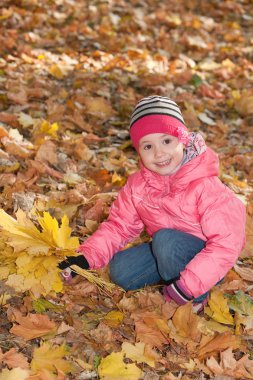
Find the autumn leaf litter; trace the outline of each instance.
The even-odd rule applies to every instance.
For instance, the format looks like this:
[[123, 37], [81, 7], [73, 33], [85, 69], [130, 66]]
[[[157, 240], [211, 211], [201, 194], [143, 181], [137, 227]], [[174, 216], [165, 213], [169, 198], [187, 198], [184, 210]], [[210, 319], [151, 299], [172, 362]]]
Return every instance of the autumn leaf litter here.
[[[252, 131], [253, 103], [252, 80], [252, 31], [253, 15], [250, 1], [199, 2], [177, 1], [164, 2], [150, 1], [93, 2], [24, 0], [15, 2], [3, 0], [0, 7], [0, 184], [1, 188], [0, 287], [0, 380], [102, 379], [153, 380], [232, 378], [253, 379], [252, 343], [253, 331], [252, 275], [253, 271], [253, 199], [252, 186], [253, 170]], [[140, 97], [154, 93], [173, 97], [181, 107], [187, 124], [194, 130], [200, 130], [207, 141], [219, 154], [221, 162], [220, 178], [247, 206], [247, 245], [235, 267], [212, 293], [207, 308], [199, 315], [194, 314], [190, 303], [179, 308], [175, 303], [165, 303], [157, 286], [134, 292], [124, 292], [119, 288], [105, 286], [109, 280], [107, 268], [99, 271], [100, 287], [79, 275], [71, 283], [63, 284], [56, 265], [67, 253], [71, 252], [106, 219], [112, 202], [130, 174], [138, 168], [137, 158], [128, 139], [128, 123], [131, 110]], [[147, 240], [147, 235], [143, 234], [134, 244]]]

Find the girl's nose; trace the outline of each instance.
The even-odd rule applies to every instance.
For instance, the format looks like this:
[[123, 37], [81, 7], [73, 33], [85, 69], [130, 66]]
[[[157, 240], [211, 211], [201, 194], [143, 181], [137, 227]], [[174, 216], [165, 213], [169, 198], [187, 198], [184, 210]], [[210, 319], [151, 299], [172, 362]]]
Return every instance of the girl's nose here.
[[163, 149], [161, 147], [157, 147], [155, 150], [155, 156], [158, 157], [162, 157], [164, 154]]

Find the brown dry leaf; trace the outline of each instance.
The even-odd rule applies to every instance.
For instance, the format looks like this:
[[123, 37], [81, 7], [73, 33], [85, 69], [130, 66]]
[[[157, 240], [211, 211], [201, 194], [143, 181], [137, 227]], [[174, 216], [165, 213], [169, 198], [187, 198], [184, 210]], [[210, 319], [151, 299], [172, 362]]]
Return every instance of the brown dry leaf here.
[[32, 160], [29, 161], [29, 162], [31, 166], [39, 172], [39, 174], [45, 174], [53, 177], [59, 180], [63, 178], [63, 174], [56, 170], [51, 168], [46, 164], [40, 161]]
[[205, 341], [203, 345], [202, 341], [198, 350], [198, 358], [202, 360], [206, 357], [214, 355], [230, 347], [230, 348], [234, 349], [239, 348], [241, 344], [241, 340], [239, 336], [232, 335], [232, 332], [226, 332], [224, 333], [219, 334], [215, 335], [211, 340], [209, 340], [206, 344]]
[[240, 290], [245, 291], [247, 287], [245, 283], [242, 279], [238, 279], [240, 280], [234, 280], [228, 283], [223, 283], [225, 284], [220, 285], [220, 290], [225, 293], [229, 291], [236, 291]]
[[222, 367], [226, 370], [227, 369], [233, 373], [234, 373], [236, 366], [237, 368], [237, 363], [235, 359], [231, 348], [228, 348], [228, 349], [221, 353], [221, 363], [220, 363]]
[[[237, 363], [235, 374], [236, 374], [238, 378], [248, 378], [253, 379], [253, 362], [248, 353], [247, 352]], [[230, 373], [231, 377], [232, 375], [232, 370]], [[228, 368], [229, 370], [231, 369], [229, 368]]]
[[4, 353], [3, 354], [1, 348], [0, 347], [0, 362], [2, 362], [8, 366], [10, 368], [14, 368], [18, 367], [23, 369], [27, 369], [29, 368], [28, 359], [21, 353], [17, 352], [15, 348], [12, 348], [8, 351]]
[[72, 116], [70, 117], [67, 116], [63, 119], [70, 123], [75, 125], [81, 129], [82, 130], [88, 132], [92, 132], [92, 130], [93, 130], [91, 125], [83, 120], [83, 116], [78, 110], [74, 109], [74, 112]]
[[211, 370], [214, 375], [222, 375], [224, 371], [223, 370], [223, 369], [219, 364], [216, 359], [212, 356], [206, 360], [206, 366]]
[[43, 369], [39, 371], [34, 375], [29, 376], [26, 380], [66, 380], [66, 376], [65, 375], [62, 371], [58, 371], [57, 374], [51, 374], [53, 373], [45, 369]]
[[144, 311], [136, 311], [131, 314], [131, 318], [133, 318], [135, 322], [135, 327], [137, 340], [145, 343], [155, 347], [162, 348], [162, 345], [169, 343], [169, 329], [167, 325], [166, 320], [162, 319], [158, 314], [154, 312]]
[[[10, 370], [9, 370], [6, 368], [3, 369], [0, 374], [0, 380], [28, 380], [29, 376], [29, 371], [25, 369], [22, 369], [17, 367]], [[50, 380], [52, 379], [47, 379]]]
[[114, 335], [112, 329], [103, 322], [101, 322], [96, 329], [90, 330], [89, 333], [91, 339], [100, 345], [102, 344], [104, 350], [113, 351], [117, 350], [117, 342], [115, 342]]
[[253, 95], [252, 91], [247, 90], [242, 93], [240, 98], [235, 104], [235, 109], [243, 116], [253, 115]]
[[38, 171], [34, 168], [30, 167], [28, 170], [22, 173], [19, 172], [17, 175], [17, 184], [21, 185], [19, 186], [24, 186], [24, 185], [28, 188], [30, 187], [38, 181], [39, 175]]
[[112, 177], [112, 176], [109, 172], [109, 171], [105, 169], [103, 169], [96, 171], [97, 170], [89, 171], [87, 172], [88, 176], [94, 180], [99, 186], [103, 186], [107, 183], [111, 183]]
[[104, 203], [102, 199], [97, 199], [95, 204], [86, 212], [84, 214], [85, 219], [93, 220], [94, 221], [101, 222], [102, 218], [104, 215], [104, 210], [106, 205], [105, 202]]
[[164, 305], [165, 301], [164, 298], [160, 292], [154, 292], [154, 293], [147, 290], [143, 290], [137, 294], [136, 297], [138, 300], [139, 306], [143, 309], [148, 309], [154, 308], [158, 310], [161, 310], [161, 306]]
[[96, 116], [104, 119], [105, 118], [107, 119], [114, 115], [114, 111], [110, 103], [103, 98], [101, 97], [89, 97], [85, 98], [85, 103], [87, 110], [88, 113], [95, 114]]
[[251, 210], [253, 207], [252, 203], [251, 202], [248, 206], [249, 212], [248, 210], [246, 221], [246, 245], [243, 251], [240, 256], [241, 257], [249, 257], [253, 256], [253, 214], [253, 210]]
[[7, 173], [16, 172], [20, 167], [20, 166], [19, 162], [11, 160], [4, 158], [0, 158], [0, 173]]
[[224, 95], [219, 91], [217, 90], [213, 87], [209, 85], [205, 84], [201, 84], [198, 89], [198, 93], [202, 96], [211, 98], [216, 99], [224, 99]]
[[253, 362], [249, 358], [248, 354], [245, 355], [239, 360], [237, 362], [231, 348], [229, 348], [223, 352], [221, 352], [220, 357], [220, 363], [213, 357], [206, 360], [206, 364], [208, 368], [212, 371], [214, 375], [232, 376], [232, 378], [236, 378], [243, 379], [241, 378], [249, 379], [253, 379]]
[[7, 136], [8, 138], [9, 134], [8, 131], [3, 127], [5, 126], [0, 125], [0, 139], [2, 139], [2, 138]]
[[55, 335], [57, 328], [55, 322], [51, 321], [47, 315], [37, 314], [29, 314], [25, 317], [21, 315], [20, 311], [15, 310], [12, 316], [12, 322], [18, 322], [9, 330], [13, 334], [21, 337], [26, 340], [30, 340], [35, 338], [44, 336]]
[[135, 297], [130, 297], [127, 295], [125, 293], [118, 304], [119, 309], [121, 309], [126, 312], [132, 312], [137, 309], [138, 309], [138, 303]]
[[27, 91], [26, 88], [19, 86], [21, 87], [14, 90], [13, 88], [13, 92], [11, 89], [7, 94], [8, 98], [15, 103], [22, 105], [24, 105], [28, 103]]
[[200, 340], [201, 334], [198, 328], [198, 324], [200, 320], [200, 316], [199, 318], [193, 311], [192, 303], [189, 302], [184, 305], [179, 307], [178, 307], [172, 319], [173, 323], [177, 330], [178, 334], [184, 337], [190, 338], [194, 341], [199, 342]]
[[4, 174], [0, 174], [0, 187], [6, 186], [9, 185], [13, 185], [16, 181], [16, 175], [15, 175], [11, 173], [8, 173]]
[[0, 122], [5, 123], [9, 125], [14, 128], [18, 128], [19, 124], [17, 116], [10, 113], [0, 112]]
[[71, 283], [69, 287], [67, 292], [69, 295], [80, 296], [86, 298], [91, 295], [93, 294], [97, 294], [98, 292], [98, 290], [95, 284], [89, 283], [91, 282], [84, 280], [86, 281], [77, 282], [79, 283], [75, 284]]
[[9, 154], [2, 149], [0, 147], [0, 159], [4, 159], [8, 160], [10, 158]]
[[88, 147], [84, 142], [78, 142], [80, 143], [76, 144], [75, 149], [74, 151], [77, 158], [85, 161], [89, 161], [95, 158], [95, 152]]
[[56, 146], [52, 141], [48, 140], [47, 140], [42, 144], [40, 145], [38, 150], [37, 151], [35, 158], [38, 161], [46, 162], [53, 165], [54, 164], [57, 162]]
[[200, 127], [201, 123], [198, 117], [198, 114], [194, 107], [191, 103], [185, 102], [186, 109], [184, 112], [184, 119], [186, 123], [186, 125], [193, 125], [197, 128]]
[[234, 270], [245, 280], [252, 282], [253, 282], [253, 268], [247, 267], [248, 266], [243, 266], [235, 264], [234, 266]]

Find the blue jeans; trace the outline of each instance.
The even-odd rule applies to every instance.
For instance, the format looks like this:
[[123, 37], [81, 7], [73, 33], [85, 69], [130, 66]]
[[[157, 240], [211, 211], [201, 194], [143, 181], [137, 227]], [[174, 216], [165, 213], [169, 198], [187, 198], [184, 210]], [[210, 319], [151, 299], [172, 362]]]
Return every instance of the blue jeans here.
[[[134, 247], [116, 253], [109, 264], [111, 280], [126, 290], [133, 290], [141, 288], [147, 285], [157, 284], [162, 281], [168, 284], [179, 278], [181, 272], [191, 260], [195, 256], [205, 247], [205, 242], [199, 238], [187, 233], [182, 232], [174, 229], [160, 229], [153, 237], [152, 242], [148, 243], [144, 243]], [[196, 302], [200, 302], [207, 297], [207, 292], [194, 300]]]

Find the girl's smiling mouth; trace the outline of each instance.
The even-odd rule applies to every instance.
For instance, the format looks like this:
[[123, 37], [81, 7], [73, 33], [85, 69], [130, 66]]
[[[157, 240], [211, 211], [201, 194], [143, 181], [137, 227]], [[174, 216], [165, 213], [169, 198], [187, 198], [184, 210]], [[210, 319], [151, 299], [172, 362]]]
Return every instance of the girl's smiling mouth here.
[[171, 159], [168, 159], [168, 160], [160, 162], [157, 162], [155, 165], [159, 167], [163, 167], [167, 166], [171, 163]]

